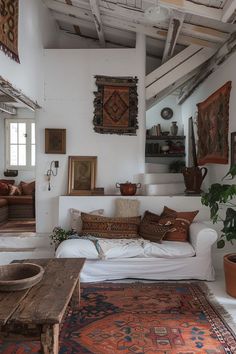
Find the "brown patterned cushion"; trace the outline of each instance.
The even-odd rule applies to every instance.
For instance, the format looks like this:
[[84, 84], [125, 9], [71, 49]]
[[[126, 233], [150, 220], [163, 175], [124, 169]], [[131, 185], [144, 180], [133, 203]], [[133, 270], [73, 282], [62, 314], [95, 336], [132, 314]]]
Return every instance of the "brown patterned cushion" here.
[[173, 227], [166, 234], [164, 238], [166, 240], [170, 241], [174, 241], [187, 242], [189, 237], [189, 227], [195, 217], [198, 213], [199, 212], [198, 210], [194, 211], [190, 211], [178, 212], [165, 206], [163, 211], [161, 215], [160, 223], [162, 223], [168, 219], [172, 220], [174, 219]]
[[112, 218], [88, 214], [86, 213], [81, 213], [82, 225], [82, 235], [91, 235], [99, 237], [108, 238], [112, 239], [113, 238], [135, 238], [139, 237], [138, 231], [141, 219], [141, 216], [135, 217], [125, 217], [121, 218], [117, 217]]
[[3, 196], [8, 195], [9, 193], [8, 184], [1, 182], [0, 183], [0, 195]]
[[0, 178], [0, 182], [3, 183], [8, 184], [12, 184], [12, 186], [15, 182], [15, 180], [1, 179]]
[[21, 181], [19, 185], [20, 186], [18, 186], [21, 191], [22, 195], [32, 195], [34, 193], [35, 189], [35, 181], [29, 183]]
[[140, 230], [139, 232], [140, 236], [151, 241], [152, 242], [161, 243], [162, 240], [167, 232], [172, 226], [171, 221], [170, 223], [168, 219], [165, 224], [160, 224], [159, 221], [161, 218], [158, 214], [152, 213], [148, 211], [145, 211], [144, 216], [141, 222], [140, 226]]

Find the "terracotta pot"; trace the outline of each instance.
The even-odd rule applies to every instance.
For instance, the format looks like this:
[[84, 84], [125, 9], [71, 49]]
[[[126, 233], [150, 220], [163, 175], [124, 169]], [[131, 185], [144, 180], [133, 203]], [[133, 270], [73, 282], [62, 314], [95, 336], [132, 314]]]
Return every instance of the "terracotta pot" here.
[[127, 182], [125, 183], [116, 183], [116, 188], [120, 188], [121, 195], [135, 195], [135, 194], [137, 190], [137, 188], [140, 188], [141, 186], [141, 185], [139, 182], [138, 184]]
[[233, 254], [228, 254], [224, 256], [224, 268], [225, 276], [226, 292], [231, 296], [235, 298], [236, 298], [236, 253], [231, 253]]

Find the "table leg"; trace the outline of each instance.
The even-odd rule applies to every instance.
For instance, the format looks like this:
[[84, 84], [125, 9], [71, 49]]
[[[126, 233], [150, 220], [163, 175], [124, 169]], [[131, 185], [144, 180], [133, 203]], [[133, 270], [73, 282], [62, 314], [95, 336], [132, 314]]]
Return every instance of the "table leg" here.
[[72, 310], [75, 311], [79, 309], [80, 303], [80, 281], [79, 279], [74, 290], [73, 295], [72, 293], [71, 304]]
[[43, 325], [42, 328], [41, 339], [41, 343], [42, 353], [45, 354], [58, 354], [59, 348], [59, 324], [56, 324], [52, 325]]

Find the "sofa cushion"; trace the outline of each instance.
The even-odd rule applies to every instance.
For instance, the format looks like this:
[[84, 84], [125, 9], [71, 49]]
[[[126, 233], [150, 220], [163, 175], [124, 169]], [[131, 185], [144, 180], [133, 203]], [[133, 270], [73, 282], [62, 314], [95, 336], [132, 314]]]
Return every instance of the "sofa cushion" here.
[[4, 183], [13, 185], [15, 182], [15, 180], [14, 180], [0, 179], [0, 183]]
[[19, 187], [23, 195], [32, 195], [34, 193], [35, 189], [35, 181], [29, 183], [21, 181], [19, 185]]
[[115, 213], [115, 217], [135, 217], [140, 215], [139, 208], [140, 210], [140, 201], [136, 199], [129, 199], [117, 198], [115, 202], [116, 209]]
[[19, 189], [20, 188], [14, 185], [10, 185], [8, 186], [9, 192], [9, 196], [17, 196], [21, 195], [21, 190]]
[[161, 218], [159, 222], [160, 223], [164, 224], [169, 217], [170, 221], [174, 219], [173, 227], [167, 232], [164, 238], [165, 240], [172, 241], [177, 241], [184, 242], [188, 241], [189, 235], [189, 227], [192, 222], [199, 211], [198, 210], [194, 211], [189, 211], [179, 212], [169, 208], [165, 206], [163, 211], [161, 215]]
[[149, 240], [153, 242], [161, 243], [161, 242], [165, 235], [172, 226], [171, 220], [167, 220], [166, 224], [161, 225], [160, 223], [159, 225], [159, 221], [161, 218], [158, 214], [152, 213], [148, 211], [145, 211], [144, 216], [141, 222], [140, 226], [139, 235], [145, 239]]
[[133, 238], [140, 237], [138, 233], [141, 217], [119, 218], [114, 217], [114, 218], [92, 215], [85, 213], [81, 213], [82, 225], [82, 235], [91, 235], [99, 237], [108, 238]]
[[[72, 208], [70, 209], [71, 223], [70, 228], [75, 231], [79, 234], [82, 232], [82, 226], [81, 213], [83, 212], [77, 209]], [[102, 216], [104, 212], [104, 209], [96, 209], [98, 210], [93, 210], [87, 214], [95, 215], [99, 215]]]
[[1, 182], [0, 183], [0, 194], [1, 196], [5, 196], [9, 194], [9, 191], [8, 184]]
[[184, 242], [164, 241], [160, 244], [154, 243], [153, 242], [147, 243], [147, 241], [144, 245], [144, 252], [146, 257], [170, 258], [182, 258], [191, 257], [195, 255], [195, 252], [192, 246], [189, 242]]

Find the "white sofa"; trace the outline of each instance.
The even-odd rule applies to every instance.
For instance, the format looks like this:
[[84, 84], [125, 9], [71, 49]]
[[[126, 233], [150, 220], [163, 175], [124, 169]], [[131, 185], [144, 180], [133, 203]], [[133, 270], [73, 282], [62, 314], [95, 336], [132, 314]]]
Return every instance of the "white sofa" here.
[[139, 279], [160, 280], [170, 280], [193, 279], [205, 280], [210, 281], [214, 280], [214, 270], [212, 264], [211, 248], [217, 239], [217, 232], [203, 223], [199, 222], [191, 223], [190, 230], [190, 243], [185, 243], [181, 242], [165, 241], [161, 244], [154, 244], [149, 241], [140, 240], [123, 245], [112, 245], [108, 242], [101, 243], [101, 247], [104, 248], [105, 259], [100, 259], [95, 247], [91, 241], [82, 239], [67, 240], [60, 244], [56, 252], [56, 258], [86, 257], [86, 261], [83, 269], [81, 273], [81, 282], [90, 282], [131, 278]]

